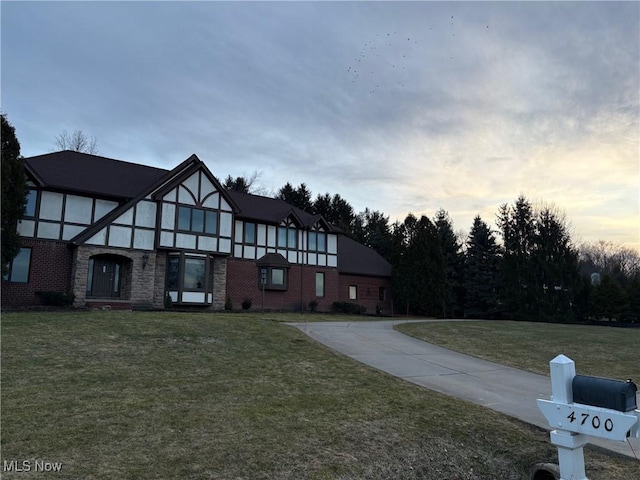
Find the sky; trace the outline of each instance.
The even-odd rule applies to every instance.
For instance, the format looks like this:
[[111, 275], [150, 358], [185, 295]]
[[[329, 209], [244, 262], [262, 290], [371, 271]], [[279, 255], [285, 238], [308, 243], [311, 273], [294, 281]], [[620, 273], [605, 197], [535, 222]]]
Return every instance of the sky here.
[[640, 251], [640, 2], [1, 2], [1, 109], [13, 125], [25, 157], [56, 151], [55, 138], [62, 132], [80, 130], [97, 140], [98, 155], [169, 169], [195, 153], [219, 179], [258, 173], [256, 184], [263, 193], [274, 193], [287, 182], [295, 186], [304, 182], [313, 194], [338, 193], [359, 212], [367, 208], [385, 213], [392, 223], [411, 214], [433, 218], [438, 209], [447, 210], [456, 230], [468, 233], [476, 214], [493, 227], [500, 204], [513, 204], [522, 193], [534, 204], [553, 205], [565, 213], [575, 243], [609, 240]]

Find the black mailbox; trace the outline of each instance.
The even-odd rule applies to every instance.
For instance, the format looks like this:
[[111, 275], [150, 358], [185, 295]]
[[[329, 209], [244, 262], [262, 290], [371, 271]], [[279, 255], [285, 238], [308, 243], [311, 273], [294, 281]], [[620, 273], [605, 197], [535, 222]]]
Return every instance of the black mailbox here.
[[600, 407], [625, 412], [631, 411], [637, 408], [636, 396], [637, 386], [631, 381], [622, 381], [596, 377], [576, 375], [572, 381], [573, 401], [576, 403]]

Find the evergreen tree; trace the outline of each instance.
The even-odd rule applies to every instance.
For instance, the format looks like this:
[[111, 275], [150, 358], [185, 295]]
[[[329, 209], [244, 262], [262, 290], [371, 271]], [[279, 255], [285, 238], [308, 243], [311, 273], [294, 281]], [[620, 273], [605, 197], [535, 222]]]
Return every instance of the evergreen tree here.
[[395, 227], [392, 237], [393, 246], [401, 245], [401, 254], [393, 253], [393, 262], [394, 299], [399, 310], [422, 315], [440, 316], [442, 299], [444, 273], [442, 257], [437, 231], [434, 225], [425, 215], [418, 220], [415, 216], [409, 214], [401, 228]]
[[305, 183], [301, 183], [296, 189], [288, 182], [276, 194], [275, 198], [283, 200], [290, 204], [307, 212], [312, 212], [312, 204], [311, 199], [312, 195]]
[[498, 265], [500, 260], [499, 249], [493, 233], [485, 222], [481, 220], [480, 216], [476, 216], [467, 240], [467, 247], [465, 257], [464, 285], [465, 291], [465, 317], [472, 318], [498, 318], [500, 309], [498, 297], [497, 284]]
[[506, 315], [513, 319], [539, 321], [543, 320], [566, 321], [574, 315], [573, 303], [580, 285], [578, 271], [577, 254], [572, 245], [565, 217], [552, 207], [542, 207], [535, 211], [528, 200], [522, 194], [512, 207], [505, 204], [500, 207], [497, 223], [502, 232], [504, 247], [504, 253], [500, 271], [500, 296], [506, 311]]
[[571, 239], [563, 216], [557, 209], [547, 206], [540, 209], [535, 215], [535, 224], [534, 245], [532, 251], [532, 264], [534, 269], [535, 279], [529, 292], [535, 295], [535, 307], [534, 311], [538, 318], [546, 320], [565, 321], [571, 319], [573, 315], [572, 308], [575, 296], [580, 286], [578, 268], [578, 256], [571, 243]]
[[521, 194], [512, 207], [505, 204], [500, 206], [497, 223], [502, 232], [504, 255], [501, 263], [500, 276], [500, 296], [507, 316], [517, 320], [534, 320], [535, 296], [533, 292], [535, 280], [531, 257], [534, 241], [534, 231], [533, 210], [529, 201]]
[[442, 316], [446, 318], [463, 315], [463, 290], [462, 285], [463, 263], [463, 257], [461, 251], [461, 245], [453, 229], [453, 223], [445, 210], [441, 209], [436, 214], [434, 220], [434, 224], [437, 230], [442, 253], [444, 274], [443, 296], [442, 303]]
[[592, 316], [597, 320], [604, 318], [609, 320], [613, 320], [622, 318], [628, 307], [626, 302], [627, 298], [626, 293], [617, 280], [609, 275], [605, 275], [602, 279], [600, 284], [595, 286], [592, 293], [590, 309]]
[[313, 213], [322, 215], [326, 221], [342, 230], [347, 234], [353, 238], [358, 238], [354, 233], [355, 224], [354, 221], [356, 217], [353, 210], [352, 206], [338, 194], [331, 196], [328, 192], [323, 195], [318, 195], [313, 203], [311, 211]]
[[388, 223], [389, 218], [379, 211], [372, 211], [367, 208], [355, 217], [352, 230], [352, 238], [374, 250], [386, 259], [390, 259], [391, 239], [391, 231]]
[[1, 240], [2, 274], [4, 275], [9, 264], [20, 251], [20, 240], [17, 231], [17, 223], [23, 216], [28, 192], [23, 159], [20, 155], [20, 145], [15, 133], [15, 129], [8, 121], [5, 114], [1, 114], [1, 203]]
[[249, 193], [250, 185], [244, 177], [239, 176], [234, 179], [231, 175], [228, 175], [223, 183], [223, 187], [228, 190], [241, 192], [244, 193]]

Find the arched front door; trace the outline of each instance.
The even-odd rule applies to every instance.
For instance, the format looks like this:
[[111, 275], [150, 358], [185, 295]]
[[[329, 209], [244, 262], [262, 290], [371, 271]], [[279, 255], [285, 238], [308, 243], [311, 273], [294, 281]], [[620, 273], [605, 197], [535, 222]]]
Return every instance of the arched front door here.
[[88, 268], [87, 296], [95, 298], [127, 298], [123, 288], [125, 268], [130, 259], [124, 257], [109, 255], [101, 255], [90, 258]]

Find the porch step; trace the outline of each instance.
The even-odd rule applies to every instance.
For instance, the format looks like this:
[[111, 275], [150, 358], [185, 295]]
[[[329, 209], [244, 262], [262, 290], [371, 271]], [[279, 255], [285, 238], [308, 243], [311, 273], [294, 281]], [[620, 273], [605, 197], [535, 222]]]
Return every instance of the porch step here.
[[129, 301], [116, 301], [102, 300], [100, 301], [87, 301], [86, 306], [92, 309], [99, 310], [132, 310], [132, 303]]

